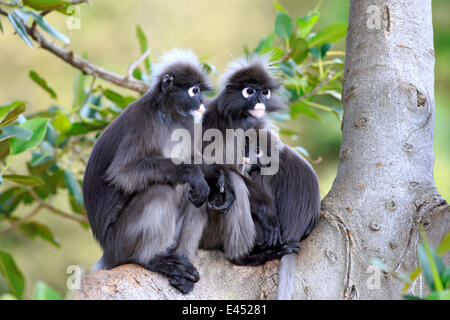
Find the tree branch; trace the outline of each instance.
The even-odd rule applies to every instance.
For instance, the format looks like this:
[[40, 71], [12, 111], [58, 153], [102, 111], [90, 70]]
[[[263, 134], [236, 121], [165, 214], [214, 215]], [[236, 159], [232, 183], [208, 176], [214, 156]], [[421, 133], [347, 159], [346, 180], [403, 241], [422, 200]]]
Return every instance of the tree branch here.
[[11, 226], [1, 231], [0, 232], [0, 236], [2, 236], [7, 233], [15, 229], [25, 222], [29, 220], [37, 214], [43, 207], [40, 203], [31, 213], [19, 220], [11, 224]]
[[128, 70], [127, 77], [129, 79], [134, 79], [133, 73], [136, 68], [148, 57], [150, 53], [150, 49], [147, 49], [141, 57], [132, 64], [130, 66]]
[[[114, 84], [118, 86], [142, 93], [144, 93], [149, 89], [149, 85], [142, 81], [137, 80], [133, 78], [129, 78], [128, 76], [123, 77], [102, 68], [76, 55], [71, 51], [58, 45], [44, 36], [41, 32], [31, 26], [24, 25], [29, 36], [43, 48], [74, 67], [78, 69], [85, 74], [93, 76]], [[7, 16], [6, 12], [0, 8], [0, 14]]]
[[32, 188], [27, 188], [27, 190], [34, 200], [39, 203], [42, 208], [45, 208], [51, 211], [51, 212], [55, 214], [74, 221], [82, 223], [88, 223], [87, 217], [83, 216], [78, 216], [71, 214], [65, 212], [56, 208], [49, 204], [43, 202], [35, 192]]

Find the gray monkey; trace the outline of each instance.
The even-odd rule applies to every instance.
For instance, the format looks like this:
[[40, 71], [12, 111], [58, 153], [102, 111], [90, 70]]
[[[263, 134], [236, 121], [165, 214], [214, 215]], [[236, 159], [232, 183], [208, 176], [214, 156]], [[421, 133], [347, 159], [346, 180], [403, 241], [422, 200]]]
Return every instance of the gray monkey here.
[[[240, 190], [235, 187], [235, 193], [241, 192], [250, 198], [251, 210], [255, 223], [249, 221], [248, 230], [244, 226], [239, 229], [243, 232], [249, 232], [252, 236], [248, 238], [249, 244], [235, 243], [230, 250], [240, 253], [227, 255], [233, 263], [240, 265], [258, 265], [275, 258], [281, 258], [279, 276], [278, 299], [290, 299], [293, 285], [293, 277], [297, 254], [300, 241], [309, 235], [318, 221], [320, 214], [320, 192], [317, 176], [310, 164], [294, 150], [280, 141], [278, 135], [271, 129], [271, 125], [265, 118], [266, 113], [281, 109], [285, 104], [283, 99], [278, 93], [280, 85], [273, 75], [272, 69], [269, 65], [270, 55], [239, 58], [230, 63], [228, 72], [222, 77], [223, 88], [217, 97], [207, 103], [207, 110], [203, 118], [203, 128], [216, 128], [225, 133], [226, 129], [252, 129], [265, 131], [269, 135], [265, 146], [261, 143], [258, 150], [252, 150], [256, 153], [268, 153], [273, 149], [269, 146], [275, 142], [279, 155], [277, 166], [278, 170], [275, 174], [262, 174], [265, 165], [259, 162], [248, 167], [250, 182], [245, 175], [238, 176], [232, 171], [233, 179]], [[248, 216], [248, 208], [241, 208], [240, 213], [234, 216]], [[238, 255], [243, 252], [239, 246], [246, 249], [253, 247], [250, 253], [244, 256]], [[252, 235], [256, 224], [256, 236]], [[236, 183], [239, 179], [245, 183]]]
[[[184, 239], [191, 236], [187, 234], [179, 234], [180, 230], [189, 229], [202, 215], [209, 192], [209, 186], [205, 179], [208, 175], [202, 167], [185, 160], [192, 159], [192, 151], [180, 156], [182, 161], [179, 165], [174, 162], [171, 153], [174, 143], [171, 139], [172, 132], [177, 129], [184, 129], [192, 133], [196, 122], [200, 121], [204, 110], [202, 92], [211, 89], [207, 77], [196, 57], [192, 51], [175, 49], [162, 57], [159, 70], [155, 73], [150, 90], [139, 99], [128, 106], [106, 129], [99, 137], [90, 156], [84, 176], [83, 187], [84, 202], [93, 233], [103, 249], [103, 256], [94, 268], [99, 269], [109, 269], [125, 263], [136, 263], [149, 270], [155, 271], [167, 276], [174, 287], [184, 293], [188, 293], [199, 279], [198, 272], [189, 260], [192, 256], [191, 252], [185, 252], [183, 247], [177, 248], [178, 238]], [[188, 239], [198, 243], [200, 235], [193, 234], [194, 239]], [[184, 215], [192, 216], [192, 222], [182, 218]]]

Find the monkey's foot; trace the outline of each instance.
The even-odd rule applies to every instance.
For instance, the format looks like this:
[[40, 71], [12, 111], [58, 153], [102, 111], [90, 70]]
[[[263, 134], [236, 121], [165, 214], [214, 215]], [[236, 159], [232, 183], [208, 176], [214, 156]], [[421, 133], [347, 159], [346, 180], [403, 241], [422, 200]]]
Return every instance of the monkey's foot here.
[[168, 277], [170, 284], [184, 294], [188, 293], [193, 289], [194, 283], [198, 281], [200, 277], [198, 272], [193, 264], [183, 256], [174, 254], [165, 254], [163, 255], [159, 255], [152, 259], [146, 267], [150, 270], [156, 272], [160, 273]]
[[299, 252], [298, 244], [284, 244], [277, 248], [273, 248], [262, 251], [260, 248], [256, 248], [247, 256], [236, 259], [230, 262], [236, 265], [243, 266], [256, 266], [265, 264], [268, 261], [276, 259], [281, 259], [285, 255]]
[[208, 208], [209, 208], [224, 214], [228, 211], [235, 199], [235, 195], [230, 191], [230, 187], [227, 186], [223, 172], [220, 172], [219, 176], [216, 181], [209, 180], [208, 183], [210, 187], [210, 193], [208, 197], [208, 201], [207, 204]]
[[259, 251], [264, 251], [266, 250], [279, 248], [283, 243], [281, 235], [281, 227], [278, 221], [278, 216], [271, 216], [267, 217], [267, 214], [263, 214], [258, 217], [264, 217], [264, 219], [259, 218], [259, 221], [263, 236], [262, 242], [257, 243], [257, 247]]
[[169, 283], [175, 288], [181, 292], [181, 293], [186, 294], [193, 290], [195, 282], [188, 280], [187, 279], [183, 277], [174, 276], [169, 279]]

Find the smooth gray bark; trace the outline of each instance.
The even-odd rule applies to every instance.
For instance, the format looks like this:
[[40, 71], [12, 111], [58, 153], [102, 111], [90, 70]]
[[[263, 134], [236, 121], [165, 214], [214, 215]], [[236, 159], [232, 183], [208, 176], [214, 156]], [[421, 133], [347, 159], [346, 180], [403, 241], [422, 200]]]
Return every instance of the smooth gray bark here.
[[[302, 243], [295, 276], [294, 299], [399, 299], [403, 283], [385, 274], [380, 274], [378, 287], [375, 270], [369, 268], [370, 258], [379, 258], [395, 270], [409, 273], [417, 267], [418, 224], [424, 225], [433, 246], [437, 245], [450, 228], [449, 207], [436, 190], [433, 179], [434, 81], [434, 57], [431, 0], [352, 0], [351, 5], [347, 41], [343, 100], [344, 106], [343, 133], [338, 172], [330, 193], [322, 200], [322, 219], [310, 237]], [[236, 272], [236, 279], [244, 279], [236, 290], [223, 291], [218, 288], [230, 288], [230, 277], [203, 277], [193, 294], [193, 298], [274, 298], [275, 289], [261, 286], [276, 275], [276, 266], [268, 275], [264, 268], [253, 268], [249, 277], [243, 277], [248, 268], [231, 267], [220, 255], [200, 252], [196, 261], [200, 274], [217, 274], [223, 265], [223, 272]], [[373, 17], [373, 4], [379, 11], [380, 27], [370, 29], [368, 25]], [[143, 298], [176, 298], [176, 294], [164, 295], [153, 290]], [[423, 282], [420, 278], [412, 289], [414, 294], [422, 294]], [[96, 288], [92, 286], [77, 297], [87, 297]], [[95, 283], [96, 274], [90, 274], [89, 282]], [[203, 291], [199, 288], [214, 288], [218, 292]], [[112, 294], [108, 298], [122, 297]]]
[[[435, 247], [449, 229], [448, 207], [435, 188], [433, 177], [434, 156], [433, 152], [434, 106], [434, 58], [431, 0], [404, 0], [388, 1], [356, 0], [351, 2], [347, 39], [345, 71], [343, 94], [344, 109], [343, 132], [338, 173], [331, 190], [323, 201], [323, 212], [328, 222], [341, 232], [340, 240], [331, 241], [329, 226], [323, 226], [320, 237], [331, 257], [336, 256], [337, 273], [340, 284], [326, 293], [315, 292], [314, 297], [347, 298], [399, 298], [402, 284], [389, 276], [383, 276], [379, 289], [369, 289], [367, 281], [371, 275], [366, 272], [371, 258], [379, 258], [398, 271], [410, 272], [417, 266], [416, 251], [419, 239], [417, 227], [419, 223], [424, 224]], [[372, 10], [367, 8], [375, 4], [382, 16], [379, 28], [369, 29]], [[326, 259], [315, 268], [327, 269]], [[333, 265], [332, 259], [327, 259], [329, 266]]]

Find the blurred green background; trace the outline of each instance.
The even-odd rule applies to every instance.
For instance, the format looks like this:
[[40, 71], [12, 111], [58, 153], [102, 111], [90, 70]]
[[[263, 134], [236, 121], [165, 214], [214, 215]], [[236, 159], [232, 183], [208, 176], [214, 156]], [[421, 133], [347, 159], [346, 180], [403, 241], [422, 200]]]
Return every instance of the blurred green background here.
[[[270, 0], [235, 0], [219, 1], [197, 0], [122, 0], [118, 1], [102, 0], [92, 0], [90, 6], [82, 5], [80, 13], [75, 16], [80, 19], [81, 29], [69, 30], [66, 25], [68, 17], [52, 13], [47, 18], [48, 22], [71, 37], [71, 46], [79, 54], [86, 53], [90, 61], [116, 73], [124, 75], [130, 63], [140, 55], [138, 42], [135, 37], [136, 24], [140, 25], [148, 36], [153, 58], [174, 47], [192, 47], [199, 56], [211, 56], [207, 59], [221, 72], [230, 58], [242, 55], [245, 44], [250, 48], [255, 48], [260, 39], [272, 31], [276, 13]], [[63, 294], [66, 290], [65, 282], [67, 266], [75, 264], [88, 270], [100, 256], [101, 252], [90, 231], [73, 222], [42, 212], [36, 220], [50, 225], [62, 243], [60, 248], [53, 247], [39, 239], [33, 241], [22, 236], [15, 230], [0, 239], [0, 247], [14, 254], [17, 263], [26, 276], [28, 298], [38, 280], [43, 280]], [[37, 70], [58, 93], [60, 105], [70, 105], [72, 97], [72, 81], [77, 71], [43, 50], [29, 48], [16, 36], [8, 24], [4, 23], [4, 34], [0, 36], [0, 103], [16, 100], [27, 100], [29, 111], [45, 110], [52, 103], [51, 98], [28, 78], [29, 69]], [[448, 106], [450, 102], [450, 24], [448, 17], [450, 6], [449, 0], [433, 0], [436, 61], [436, 122], [434, 148], [436, 157], [435, 176], [438, 189], [446, 199], [450, 199], [450, 110]], [[339, 122], [331, 113], [318, 111], [322, 120], [316, 120], [302, 116], [288, 125], [299, 133], [297, 139], [286, 142], [294, 145], [299, 144], [306, 148], [314, 159], [322, 158], [321, 162], [313, 164], [320, 177], [322, 197], [327, 193], [336, 174], [341, 133]], [[317, 29], [335, 22], [347, 22], [349, 1], [335, 0], [325, 0], [321, 8], [321, 15]], [[294, 18], [303, 16], [316, 5], [316, 1], [281, 0]], [[53, 200], [54, 205], [70, 211], [64, 196]], [[344, 50], [346, 42], [342, 42], [332, 50]], [[20, 170], [20, 156], [14, 166]], [[126, 93], [123, 88], [115, 90]]]

